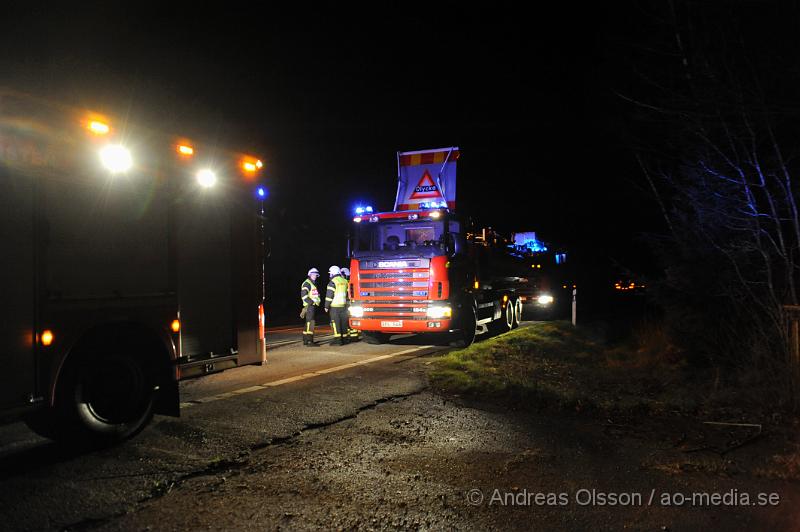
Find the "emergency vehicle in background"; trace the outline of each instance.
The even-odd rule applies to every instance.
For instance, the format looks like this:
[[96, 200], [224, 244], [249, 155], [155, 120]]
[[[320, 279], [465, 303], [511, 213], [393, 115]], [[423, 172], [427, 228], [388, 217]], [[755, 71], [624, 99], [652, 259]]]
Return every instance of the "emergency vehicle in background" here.
[[523, 262], [505, 243], [488, 237], [486, 231], [477, 231], [469, 220], [455, 212], [456, 164], [461, 152], [457, 147], [398, 153], [398, 188], [394, 211], [375, 213], [371, 207], [357, 208], [349, 251], [351, 259], [351, 285], [350, 326], [361, 331], [366, 342], [379, 343], [386, 342], [393, 333], [429, 333], [446, 334], [455, 345], [470, 345], [477, 335], [491, 329], [501, 331], [517, 327], [522, 319], [523, 302], [518, 291], [524, 279], [520, 274]]
[[256, 158], [215, 149], [120, 120], [9, 91], [0, 91], [0, 276], [3, 298], [0, 344], [0, 412], [4, 419], [23, 417], [32, 429], [51, 438], [105, 444], [129, 437], [143, 428], [155, 413], [179, 416], [178, 380], [264, 360], [263, 200], [266, 192], [258, 177], [263, 163]]
[[539, 239], [534, 231], [512, 233], [507, 239], [495, 234], [492, 238], [504, 241], [512, 254], [521, 259], [521, 267], [518, 273], [522, 280], [517, 292], [522, 300], [526, 312], [531, 319], [547, 319], [557, 317], [563, 318], [567, 316], [572, 297], [572, 290], [577, 287], [574, 283], [574, 274], [568, 262], [567, 252], [562, 248], [555, 248]]

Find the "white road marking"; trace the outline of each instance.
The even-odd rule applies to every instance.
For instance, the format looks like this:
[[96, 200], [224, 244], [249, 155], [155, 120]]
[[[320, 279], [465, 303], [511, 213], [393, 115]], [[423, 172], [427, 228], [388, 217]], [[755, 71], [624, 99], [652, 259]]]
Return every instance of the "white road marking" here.
[[204, 404], [215, 401], [229, 398], [234, 396], [263, 390], [269, 388], [291, 383], [363, 365], [415, 352], [424, 349], [436, 346], [426, 345], [424, 346], [419, 346], [394, 353], [382, 355], [359, 361], [311, 372], [266, 383], [226, 392], [180, 404], [181, 409], [188, 408], [200, 404]]

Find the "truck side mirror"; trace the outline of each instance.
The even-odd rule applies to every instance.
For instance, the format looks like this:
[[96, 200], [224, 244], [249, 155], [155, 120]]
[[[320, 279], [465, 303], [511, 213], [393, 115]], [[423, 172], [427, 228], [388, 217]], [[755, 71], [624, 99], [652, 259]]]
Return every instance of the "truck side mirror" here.
[[447, 238], [447, 251], [452, 255], [462, 254], [465, 250], [465, 244], [463, 240], [463, 236], [459, 233], [448, 233]]

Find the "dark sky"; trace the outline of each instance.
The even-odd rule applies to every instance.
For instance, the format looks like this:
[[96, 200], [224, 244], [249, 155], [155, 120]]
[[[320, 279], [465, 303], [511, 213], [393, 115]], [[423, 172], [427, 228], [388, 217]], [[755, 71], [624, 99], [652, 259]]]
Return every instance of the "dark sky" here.
[[[170, 131], [198, 134], [263, 156], [271, 193], [269, 206], [276, 256], [294, 269], [311, 260], [321, 269], [337, 259], [352, 206], [360, 200], [390, 210], [396, 185], [395, 151], [460, 145], [458, 202], [482, 223], [506, 230], [534, 230], [554, 244], [608, 249], [618, 260], [636, 262], [640, 251], [630, 243], [639, 232], [658, 226], [654, 204], [634, 190], [639, 179], [628, 150], [617, 134], [619, 103], [611, 90], [626, 74], [613, 49], [637, 27], [635, 9], [535, 5], [532, 14], [518, 6], [465, 7], [464, 3], [417, 4], [410, 2], [364, 4], [332, 3], [320, 8], [308, 2], [290, 10], [267, 3], [258, 9], [226, 3], [204, 8], [197, 2], [148, 9], [107, 3], [89, 8], [24, 6], [0, 19], [0, 67], [3, 83], [60, 98], [70, 103], [118, 112], [122, 108], [138, 122], [157, 121]], [[279, 228], [290, 226], [302, 234], [302, 246], [319, 248], [319, 253], [285, 254]], [[301, 237], [292, 232], [294, 251]]]

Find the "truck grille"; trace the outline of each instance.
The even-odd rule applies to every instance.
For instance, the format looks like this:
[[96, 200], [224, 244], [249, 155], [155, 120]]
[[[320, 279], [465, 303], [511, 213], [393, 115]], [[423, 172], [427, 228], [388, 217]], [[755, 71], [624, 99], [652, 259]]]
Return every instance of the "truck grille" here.
[[365, 281], [362, 281], [362, 287], [378, 288], [395, 287], [410, 287], [425, 288], [427, 289], [428, 285], [428, 281], [416, 282], [401, 281], [389, 282], [375, 282], [373, 283]]
[[377, 319], [425, 320], [430, 292], [429, 267], [397, 268], [376, 268], [370, 264], [370, 269], [362, 269], [359, 273], [359, 292], [356, 297], [365, 308], [364, 318]]

